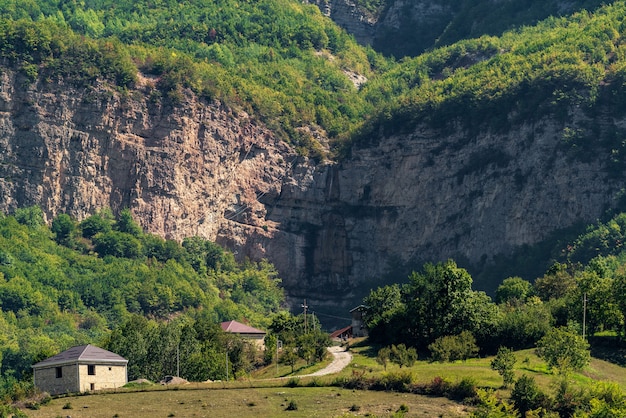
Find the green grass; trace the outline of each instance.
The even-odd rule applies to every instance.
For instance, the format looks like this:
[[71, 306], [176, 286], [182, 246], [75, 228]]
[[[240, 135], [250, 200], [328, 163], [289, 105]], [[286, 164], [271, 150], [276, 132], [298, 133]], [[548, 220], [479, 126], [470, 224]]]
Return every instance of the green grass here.
[[[199, 388], [162, 391], [150, 391], [139, 393], [116, 393], [100, 394], [71, 398], [74, 406], [71, 414], [72, 418], [109, 418], [115, 415], [122, 417], [213, 417], [254, 416], [258, 418], [287, 416], [292, 417], [338, 417], [355, 415], [350, 411], [356, 405], [359, 409], [359, 416], [374, 416], [383, 417], [390, 416], [404, 404], [408, 407], [409, 412], [406, 416], [422, 416], [459, 417], [467, 415], [468, 408], [446, 399], [427, 397], [417, 395], [379, 392], [365, 392], [341, 389], [332, 387], [294, 388], [255, 388], [224, 390], [203, 388]], [[67, 412], [61, 409], [68, 399], [56, 399], [37, 410], [27, 410], [27, 415], [32, 418], [66, 416]], [[297, 406], [297, 410], [286, 410], [288, 405], [293, 402]]]
[[[276, 380], [276, 364], [269, 366], [248, 379], [227, 382], [195, 383], [173, 387], [157, 385], [122, 389], [115, 393], [104, 393], [56, 399], [36, 410], [26, 410], [28, 417], [65, 416], [61, 408], [71, 399], [73, 417], [105, 417], [118, 416], [149, 417], [153, 416], [216, 417], [246, 416], [271, 417], [287, 415], [291, 417], [316, 417], [353, 416], [357, 408], [359, 416], [392, 416], [403, 404], [409, 407], [408, 416], [431, 416], [456, 417], [468, 415], [468, 408], [451, 400], [401, 393], [347, 390], [332, 386], [338, 379], [359, 376], [372, 378], [399, 371], [398, 365], [389, 364], [386, 371], [375, 359], [375, 349], [366, 345], [352, 345], [353, 362], [345, 369], [336, 375], [301, 378], [293, 377], [296, 387], [289, 387], [291, 367], [279, 365], [278, 374], [285, 374]], [[451, 383], [456, 383], [465, 378], [472, 378], [478, 386], [495, 389], [501, 397], [508, 398], [511, 389], [503, 389], [501, 376], [490, 368], [492, 356], [451, 363], [432, 363], [425, 359], [418, 361], [413, 367], [401, 369], [410, 372], [414, 383], [428, 383], [438, 376]], [[599, 381], [612, 381], [626, 391], [626, 374], [622, 367], [594, 357], [584, 372], [571, 374], [568, 378], [575, 386], [588, 387]], [[515, 368], [516, 378], [525, 374], [533, 377], [544, 392], [550, 394], [561, 377], [547, 368], [546, 364], [530, 349], [516, 352], [517, 362]], [[299, 366], [299, 374], [307, 374], [324, 367], [330, 359], [326, 362], [310, 368]], [[290, 404], [298, 406], [296, 410], [286, 410]]]

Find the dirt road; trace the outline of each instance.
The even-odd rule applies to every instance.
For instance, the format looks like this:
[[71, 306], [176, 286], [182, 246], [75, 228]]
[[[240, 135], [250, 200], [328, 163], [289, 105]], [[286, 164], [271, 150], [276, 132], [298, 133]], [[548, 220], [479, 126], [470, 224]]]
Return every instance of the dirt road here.
[[328, 347], [327, 350], [332, 354], [334, 358], [332, 362], [326, 367], [316, 372], [309, 374], [296, 376], [298, 377], [321, 376], [340, 372], [342, 370], [351, 362], [352, 356], [344, 347], [334, 346], [332, 347]]

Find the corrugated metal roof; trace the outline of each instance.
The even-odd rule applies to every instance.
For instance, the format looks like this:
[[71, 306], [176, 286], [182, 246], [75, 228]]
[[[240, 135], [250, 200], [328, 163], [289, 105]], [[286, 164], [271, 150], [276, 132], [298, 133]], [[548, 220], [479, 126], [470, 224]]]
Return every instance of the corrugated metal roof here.
[[34, 368], [54, 365], [79, 362], [94, 363], [114, 363], [125, 364], [129, 361], [117, 354], [89, 344], [88, 345], [76, 346], [62, 352], [56, 355], [42, 361], [32, 366]]
[[230, 332], [240, 334], [266, 334], [266, 332], [249, 326], [238, 322], [233, 320], [229, 321], [220, 323], [222, 329], [227, 332]]

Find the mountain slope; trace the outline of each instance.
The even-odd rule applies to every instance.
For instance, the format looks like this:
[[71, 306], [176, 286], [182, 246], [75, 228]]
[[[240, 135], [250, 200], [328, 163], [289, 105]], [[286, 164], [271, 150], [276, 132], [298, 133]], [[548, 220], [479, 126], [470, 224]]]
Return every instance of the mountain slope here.
[[[227, 20], [219, 23], [229, 37], [213, 42], [209, 24], [200, 30], [206, 38], [188, 44], [184, 29], [171, 24], [162, 36], [139, 37], [150, 25], [141, 19], [164, 9], [170, 17], [178, 8], [151, 9], [136, 20], [117, 20], [100, 1], [90, 8], [61, 11], [64, 21], [91, 15], [96, 37], [119, 27], [118, 37], [138, 35], [122, 41], [115, 38], [92, 39], [72, 32], [77, 23], [63, 23], [50, 2], [34, 21], [4, 20], [0, 27], [13, 37], [0, 48], [4, 60], [0, 91], [1, 209], [8, 213], [21, 206], [42, 205], [48, 221], [64, 211], [80, 219], [107, 205], [117, 212], [128, 206], [147, 230], [175, 239], [197, 234], [228, 246], [241, 258], [269, 258], [278, 268], [292, 302], [304, 297], [312, 304], [349, 307], [394, 269], [418, 266], [421, 262], [456, 257], [463, 266], [484, 267], [498, 257], [545, 240], [556, 231], [599, 219], [607, 210], [621, 207], [624, 184], [624, 21], [626, 7], [623, 3], [566, 18], [553, 18], [523, 30], [461, 42], [395, 64], [346, 40], [343, 48], [332, 49], [329, 34], [341, 32], [311, 6], [279, 2], [303, 19], [292, 37], [298, 38], [313, 21], [322, 24], [329, 43], [308, 45], [264, 36], [253, 42]], [[282, 35], [290, 33], [290, 16], [275, 31], [259, 16], [260, 33]], [[368, 81], [357, 88], [348, 75], [367, 75]], [[250, 19], [260, 11], [244, 4]], [[224, 3], [222, 11], [237, 10], [233, 3]], [[218, 55], [201, 56], [207, 49]], [[334, 149], [337, 158], [323, 148]]]

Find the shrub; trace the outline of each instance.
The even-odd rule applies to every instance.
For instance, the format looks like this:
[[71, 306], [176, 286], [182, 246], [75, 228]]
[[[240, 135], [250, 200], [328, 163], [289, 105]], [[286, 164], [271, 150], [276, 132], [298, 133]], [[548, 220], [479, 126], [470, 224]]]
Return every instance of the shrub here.
[[450, 384], [444, 379], [442, 377], [436, 376], [430, 383], [426, 388], [426, 393], [431, 395], [440, 396], [445, 396], [449, 392], [450, 388]]
[[289, 411], [293, 411], [298, 410], [298, 408], [297, 404], [294, 400], [290, 400], [285, 410]]
[[464, 331], [460, 334], [455, 336], [444, 336], [437, 339], [431, 344], [428, 347], [431, 353], [432, 359], [434, 361], [445, 362], [459, 360], [465, 360], [468, 358], [475, 357], [479, 351], [474, 336], [468, 331]]
[[514, 382], [514, 376], [513, 370], [516, 360], [515, 356], [511, 350], [506, 347], [500, 347], [495, 358], [491, 361], [490, 365], [491, 369], [497, 371], [503, 378], [503, 382], [505, 387], [507, 387]]
[[381, 378], [379, 382], [384, 390], [400, 392], [407, 392], [411, 383], [413, 379], [412, 373], [408, 371], [401, 371], [397, 372], [391, 372], [386, 374]]
[[511, 398], [514, 403], [516, 408], [523, 417], [527, 411], [533, 410], [542, 407], [546, 401], [546, 397], [536, 383], [534, 378], [523, 374], [516, 382], [514, 388], [511, 393]]
[[408, 348], [403, 344], [399, 344], [398, 346], [392, 345], [390, 351], [388, 352], [389, 358], [391, 361], [397, 364], [402, 368], [404, 366], [410, 367], [414, 365], [417, 360], [418, 356], [415, 348], [412, 347]]
[[295, 377], [291, 377], [286, 383], [285, 386], [288, 387], [295, 388], [293, 387], [298, 387], [300, 383], [300, 379]]
[[470, 400], [475, 400], [477, 396], [477, 383], [475, 379], [471, 377], [465, 377], [459, 382], [451, 387], [450, 395], [453, 399], [469, 401]]

